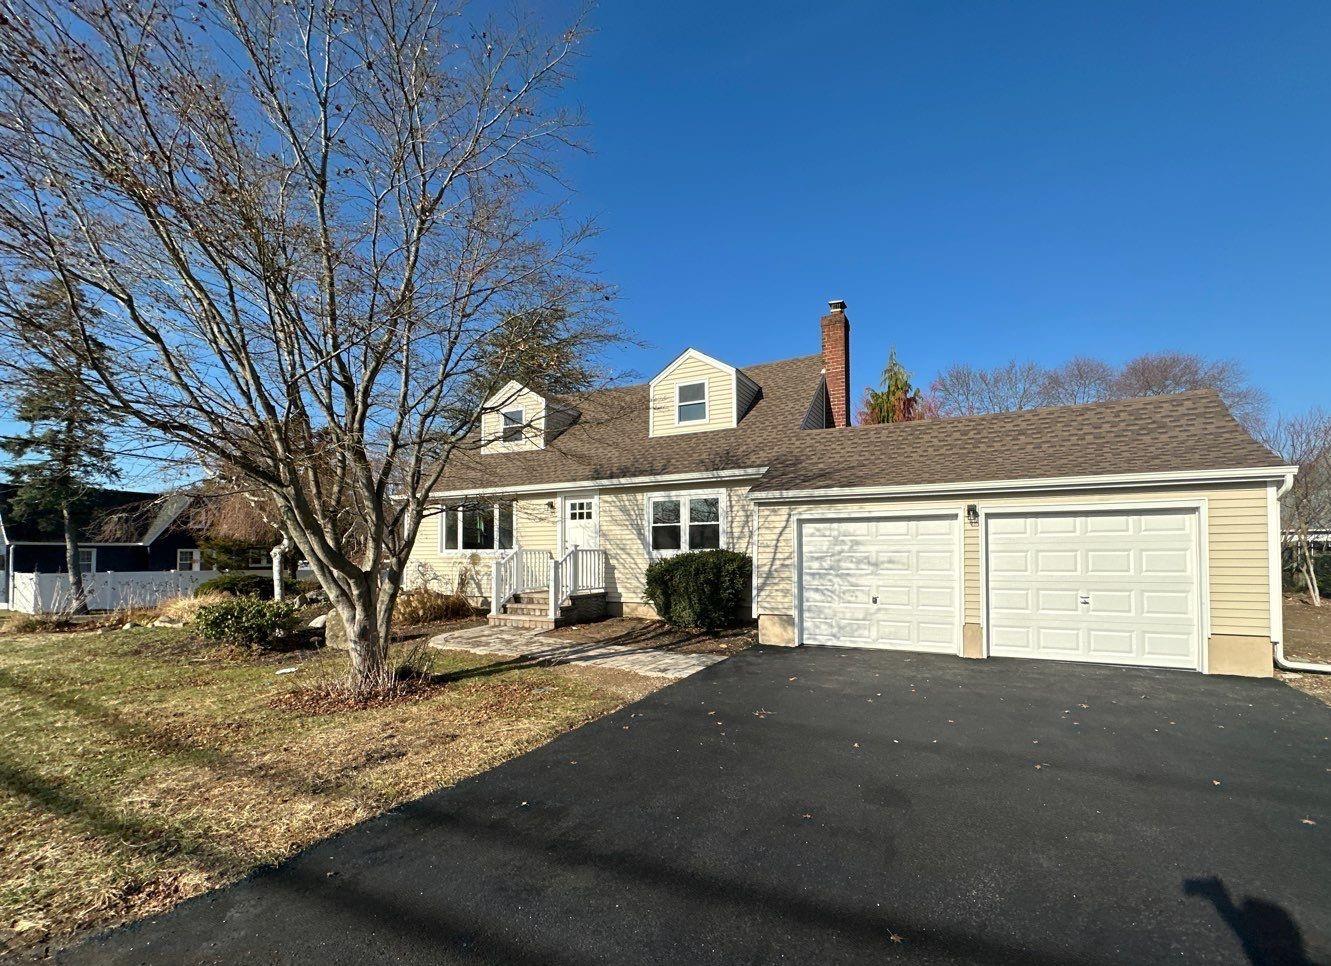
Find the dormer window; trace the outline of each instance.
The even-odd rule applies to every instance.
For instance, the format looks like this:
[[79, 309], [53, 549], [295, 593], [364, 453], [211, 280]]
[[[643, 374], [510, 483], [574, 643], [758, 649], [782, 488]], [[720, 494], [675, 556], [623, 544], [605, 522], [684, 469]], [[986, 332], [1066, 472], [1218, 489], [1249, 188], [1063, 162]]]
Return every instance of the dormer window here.
[[506, 443], [522, 442], [524, 438], [524, 428], [525, 422], [524, 409], [514, 409], [502, 412], [502, 441]]
[[680, 384], [677, 388], [677, 422], [681, 424], [702, 421], [706, 421], [708, 417], [707, 390], [707, 381]]

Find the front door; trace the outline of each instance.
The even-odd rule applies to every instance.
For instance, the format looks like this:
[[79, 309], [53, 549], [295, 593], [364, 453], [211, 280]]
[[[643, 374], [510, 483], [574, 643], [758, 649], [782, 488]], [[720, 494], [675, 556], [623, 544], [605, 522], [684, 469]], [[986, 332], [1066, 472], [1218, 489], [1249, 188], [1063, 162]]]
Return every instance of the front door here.
[[583, 549], [599, 549], [599, 541], [598, 502], [594, 493], [564, 495], [562, 499], [561, 550], [565, 553], [575, 545]]

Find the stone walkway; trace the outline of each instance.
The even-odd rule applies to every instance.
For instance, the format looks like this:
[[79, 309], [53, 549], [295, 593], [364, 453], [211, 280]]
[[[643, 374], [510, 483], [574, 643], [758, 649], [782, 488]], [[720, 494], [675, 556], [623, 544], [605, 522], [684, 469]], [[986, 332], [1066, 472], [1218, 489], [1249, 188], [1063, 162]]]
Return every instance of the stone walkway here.
[[707, 654], [682, 654], [665, 651], [596, 643], [580, 643], [542, 637], [540, 631], [484, 626], [443, 633], [430, 640], [430, 647], [522, 658], [534, 663], [565, 664], [586, 664], [618, 669], [645, 675], [679, 679], [725, 659], [725, 655]]

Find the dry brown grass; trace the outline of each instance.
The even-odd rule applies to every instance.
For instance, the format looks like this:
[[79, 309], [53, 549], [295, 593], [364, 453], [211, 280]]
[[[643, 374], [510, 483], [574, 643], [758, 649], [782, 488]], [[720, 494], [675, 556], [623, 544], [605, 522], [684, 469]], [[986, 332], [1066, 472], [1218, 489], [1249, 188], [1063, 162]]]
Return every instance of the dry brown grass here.
[[345, 653], [321, 651], [255, 656], [226, 655], [201, 649], [181, 630], [145, 628], [97, 634], [9, 636], [0, 650], [0, 951], [38, 953], [88, 930], [163, 910], [182, 899], [237, 878], [256, 865], [277, 861], [317, 840], [423, 793], [475, 774], [654, 690], [661, 682], [629, 674], [586, 668], [518, 668], [478, 655], [431, 652], [428, 685], [411, 698], [357, 710], [309, 704], [308, 697], [344, 673]]

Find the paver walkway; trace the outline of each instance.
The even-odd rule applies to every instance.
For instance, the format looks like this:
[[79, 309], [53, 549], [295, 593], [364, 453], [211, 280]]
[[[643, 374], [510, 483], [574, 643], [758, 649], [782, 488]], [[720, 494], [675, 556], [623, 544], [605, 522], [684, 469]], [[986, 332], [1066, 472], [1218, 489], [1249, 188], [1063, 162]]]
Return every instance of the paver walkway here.
[[448, 632], [436, 636], [430, 642], [431, 647], [523, 658], [534, 663], [567, 664], [593, 664], [647, 675], [679, 679], [725, 659], [725, 655], [705, 654], [687, 654], [599, 643], [579, 643], [543, 637], [540, 631], [484, 626]]

